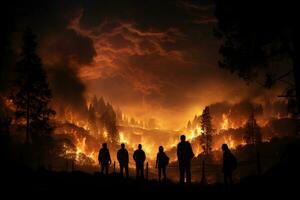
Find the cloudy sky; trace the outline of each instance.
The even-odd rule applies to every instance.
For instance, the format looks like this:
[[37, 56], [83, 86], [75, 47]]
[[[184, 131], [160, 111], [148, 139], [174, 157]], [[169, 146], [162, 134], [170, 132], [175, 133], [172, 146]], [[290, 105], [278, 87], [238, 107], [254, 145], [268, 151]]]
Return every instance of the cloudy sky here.
[[95, 95], [102, 96], [116, 107], [120, 107], [127, 114], [142, 119], [146, 119], [151, 117], [159, 119], [161, 124], [166, 127], [179, 127], [183, 125], [196, 114], [200, 114], [204, 106], [223, 101], [236, 102], [240, 100], [271, 97], [272, 92], [267, 92], [256, 84], [248, 86], [241, 80], [227, 71], [218, 67], [219, 56], [218, 51], [220, 43], [213, 35], [213, 30], [216, 25], [216, 20], [214, 16], [214, 4], [212, 0], [191, 1], [181, 0], [90, 0], [80, 1], [76, 0], [68, 1], [31, 1], [17, 2], [16, 19], [18, 30], [30, 25], [39, 37], [39, 52], [49, 73], [50, 83], [56, 99], [62, 100], [67, 104], [81, 104], [86, 97]]

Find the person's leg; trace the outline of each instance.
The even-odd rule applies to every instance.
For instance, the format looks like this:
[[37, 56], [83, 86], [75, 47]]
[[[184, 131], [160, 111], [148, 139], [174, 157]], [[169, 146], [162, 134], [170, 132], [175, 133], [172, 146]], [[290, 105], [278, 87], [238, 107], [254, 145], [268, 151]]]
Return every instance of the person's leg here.
[[136, 163], [136, 179], [140, 178], [139, 177], [139, 167]]
[[185, 168], [183, 164], [179, 164], [179, 168], [180, 178], [180, 183], [183, 184], [184, 182], [184, 174]]
[[160, 183], [161, 181], [161, 174], [162, 168], [160, 167], [158, 167], [158, 179]]
[[230, 172], [229, 174], [228, 172], [229, 185], [232, 185], [233, 183], [232, 172]]
[[129, 176], [129, 173], [128, 164], [125, 164], [124, 168], [125, 167], [126, 178], [130, 177]]
[[191, 182], [191, 165], [189, 162], [186, 167], [186, 175], [187, 183], [190, 184]]
[[227, 177], [228, 176], [226, 172], [224, 172], [224, 184], [227, 185], [228, 184]]
[[121, 177], [123, 177], [123, 173], [124, 167], [121, 163], [120, 166], [120, 173]]
[[105, 174], [108, 175], [109, 171], [109, 165], [107, 163], [105, 166]]
[[104, 166], [101, 162], [101, 173], [103, 176], [104, 170]]
[[141, 178], [144, 179], [144, 166], [143, 164], [139, 167], [141, 167], [140, 171], [141, 169]]
[[230, 190], [230, 173], [228, 172], [224, 172], [224, 188], [226, 192], [229, 192]]
[[167, 179], [166, 172], [166, 167], [164, 167], [162, 168], [163, 172], [163, 180], [165, 183]]

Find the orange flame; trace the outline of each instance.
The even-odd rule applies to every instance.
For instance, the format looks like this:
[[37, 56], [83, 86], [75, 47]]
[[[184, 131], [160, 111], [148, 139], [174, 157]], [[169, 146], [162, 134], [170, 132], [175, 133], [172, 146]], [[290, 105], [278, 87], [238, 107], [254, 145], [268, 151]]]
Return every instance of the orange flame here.
[[223, 122], [221, 124], [221, 129], [226, 130], [229, 128], [229, 121], [228, 116], [224, 113], [223, 112], [222, 117]]
[[236, 144], [232, 138], [231, 136], [224, 136], [224, 143], [227, 144], [230, 149], [235, 149], [237, 145]]

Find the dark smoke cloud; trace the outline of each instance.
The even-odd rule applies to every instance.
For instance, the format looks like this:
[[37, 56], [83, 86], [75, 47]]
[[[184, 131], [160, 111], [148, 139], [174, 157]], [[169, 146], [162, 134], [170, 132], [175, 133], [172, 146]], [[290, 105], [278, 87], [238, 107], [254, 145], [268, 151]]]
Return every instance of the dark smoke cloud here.
[[[49, 78], [50, 86], [53, 91], [54, 101], [59, 102], [72, 107], [77, 108], [83, 107], [85, 104], [84, 94], [86, 90], [86, 87], [78, 76], [78, 72], [81, 66], [91, 64], [95, 55], [93, 44], [90, 38], [80, 35], [68, 28], [69, 22], [76, 16], [79, 11], [79, 1], [38, 1], [32, 0], [26, 1], [21, 1], [13, 0], [14, 7], [11, 7], [10, 11], [15, 14], [13, 16], [15, 23], [11, 26], [14, 26], [14, 34], [11, 33], [11, 41], [17, 41], [12, 47], [16, 53], [22, 44], [20, 39], [23, 31], [26, 27], [30, 26], [38, 37], [38, 52], [42, 59], [44, 65], [49, 73]], [[4, 70], [8, 74], [13, 68], [6, 66]], [[3, 80], [8, 84], [12, 80]]]
[[72, 68], [81, 67], [79, 66], [84, 65], [91, 64], [95, 55], [95, 51], [91, 39], [78, 34], [71, 30], [66, 29], [66, 30], [60, 32], [55, 34], [45, 36], [41, 42], [41, 47], [44, 49], [41, 49], [43, 58], [46, 63], [50, 64], [58, 62], [68, 62], [70, 66], [73, 64]]
[[15, 54], [11, 46], [12, 44], [12, 40], [11, 42], [12, 36], [10, 36], [14, 33], [15, 27], [14, 28], [15, 21], [15, 17], [16, 11], [15, 11], [13, 2], [7, 2], [7, 4], [1, 6], [0, 9], [0, 22], [1, 26], [0, 37], [0, 94], [9, 92], [9, 89], [10, 83], [13, 79], [14, 75], [13, 71], [13, 67], [15, 63]]
[[79, 35], [71, 30], [66, 30], [58, 34], [47, 35], [41, 43], [44, 48], [41, 52], [45, 64], [49, 70], [49, 76], [54, 97], [63, 105], [70, 105], [74, 108], [81, 109], [85, 106], [85, 98], [84, 94], [86, 89], [86, 87], [82, 81], [78, 76], [78, 72], [81, 66], [89, 64], [93, 62], [93, 58], [95, 55], [95, 53], [92, 42], [89, 38]]
[[65, 65], [61, 66], [61, 68], [58, 64], [57, 67], [50, 71], [51, 88], [53, 89], [53, 94], [55, 98], [56, 101], [63, 106], [68, 106], [68, 105], [72, 106], [72, 108], [82, 109], [85, 104], [85, 100], [84, 96], [85, 88], [84, 84], [78, 79], [77, 72], [74, 70], [69, 68]]
[[[21, 1], [14, 0], [18, 33], [28, 25], [39, 35], [40, 53], [49, 72], [50, 84], [53, 89], [54, 97], [76, 107], [82, 103], [85, 93], [95, 94], [99, 96], [103, 96], [114, 105], [121, 107], [124, 112], [129, 112], [136, 117], [152, 117], [171, 122], [168, 127], [181, 126], [195, 114], [200, 114], [204, 106], [223, 101], [240, 102], [244, 99], [257, 103], [257, 99], [266, 94], [265, 89], [258, 89], [256, 85], [248, 86], [239, 79], [228, 72], [219, 68], [217, 62], [219, 58], [218, 51], [220, 42], [213, 37], [213, 29], [216, 23], [214, 15], [214, 2], [210, 0], [155, 0], [149, 1], [133, 0], [129, 1], [119, 0], [102, 1], [90, 0], [39, 1], [35, 0]], [[246, 115], [248, 104], [242, 105], [232, 108], [233, 112]], [[275, 92], [267, 94], [274, 97]]]
[[270, 121], [265, 128], [264, 133], [266, 135], [270, 138], [275, 136], [279, 137], [290, 136], [295, 136], [299, 135], [300, 121], [299, 119], [283, 118], [281, 119], [276, 119], [270, 120]]

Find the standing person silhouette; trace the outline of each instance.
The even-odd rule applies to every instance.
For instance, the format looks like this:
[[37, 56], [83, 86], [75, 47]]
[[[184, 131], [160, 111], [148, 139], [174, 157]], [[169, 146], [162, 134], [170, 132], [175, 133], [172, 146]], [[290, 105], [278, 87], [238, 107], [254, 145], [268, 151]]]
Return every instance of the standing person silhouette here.
[[125, 148], [125, 144], [123, 143], [121, 144], [121, 148], [122, 149], [118, 150], [117, 154], [117, 158], [120, 166], [120, 173], [123, 178], [123, 172], [125, 168], [126, 179], [127, 178], [129, 177], [128, 165], [129, 161], [129, 157], [128, 152]]
[[163, 182], [166, 182], [167, 178], [166, 173], [166, 168], [169, 162], [169, 158], [164, 151], [164, 150], [163, 146], [160, 146], [159, 149], [159, 151], [157, 155], [156, 164], [156, 168], [158, 168], [158, 174], [159, 182], [161, 182], [161, 174], [163, 174]]
[[104, 143], [103, 142], [102, 147], [99, 151], [98, 158], [99, 163], [101, 167], [101, 173], [102, 175], [105, 171], [106, 176], [107, 174], [108, 176], [109, 166], [111, 163], [111, 159], [110, 155], [109, 150], [106, 143]]
[[184, 184], [184, 179], [186, 174], [186, 183], [190, 184], [191, 182], [191, 161], [194, 156], [194, 154], [191, 145], [186, 139], [185, 135], [181, 135], [180, 138], [181, 142], [177, 145], [177, 154], [179, 165], [180, 179], [180, 183], [183, 184]]
[[233, 172], [237, 167], [237, 161], [235, 157], [229, 149], [227, 144], [223, 144], [222, 146], [223, 154], [223, 170], [222, 168], [224, 175], [224, 184], [227, 186], [229, 182], [229, 185], [232, 185], [233, 181], [232, 176]]
[[142, 179], [143, 181], [144, 177], [144, 162], [146, 158], [145, 152], [142, 149], [142, 145], [140, 144], [139, 143], [138, 148], [135, 152], [134, 151], [133, 158], [136, 163], [136, 179]]

